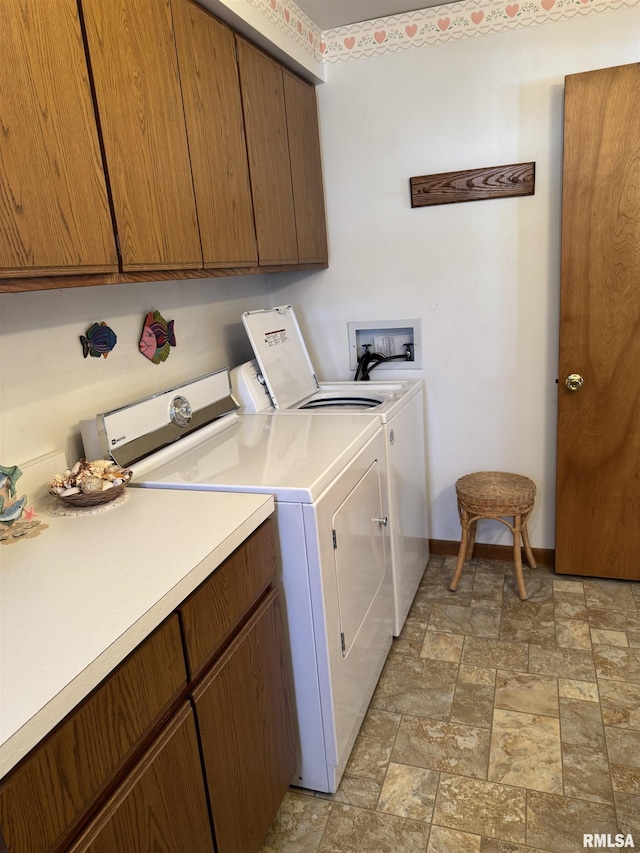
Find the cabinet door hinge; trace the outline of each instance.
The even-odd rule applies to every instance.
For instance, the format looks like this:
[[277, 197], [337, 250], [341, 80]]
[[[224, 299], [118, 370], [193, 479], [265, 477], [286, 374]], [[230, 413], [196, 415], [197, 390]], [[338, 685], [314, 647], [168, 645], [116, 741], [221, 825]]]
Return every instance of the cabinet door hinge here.
[[332, 528], [332, 532], [333, 548], [337, 550], [337, 537], [336, 530]]

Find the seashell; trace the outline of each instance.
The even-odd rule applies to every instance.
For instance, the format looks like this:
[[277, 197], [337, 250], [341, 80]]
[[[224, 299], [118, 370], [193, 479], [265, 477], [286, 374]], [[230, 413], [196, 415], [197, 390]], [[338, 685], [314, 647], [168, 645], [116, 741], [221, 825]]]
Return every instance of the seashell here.
[[115, 483], [111, 481], [107, 480], [102, 480], [101, 483], [101, 491], [105, 491], [114, 487]]
[[103, 485], [103, 480], [98, 476], [88, 476], [83, 478], [81, 482], [81, 490], [85, 495], [102, 491]]
[[82, 491], [78, 486], [72, 486], [64, 489], [59, 493], [61, 497], [66, 497], [71, 495], [78, 494]]

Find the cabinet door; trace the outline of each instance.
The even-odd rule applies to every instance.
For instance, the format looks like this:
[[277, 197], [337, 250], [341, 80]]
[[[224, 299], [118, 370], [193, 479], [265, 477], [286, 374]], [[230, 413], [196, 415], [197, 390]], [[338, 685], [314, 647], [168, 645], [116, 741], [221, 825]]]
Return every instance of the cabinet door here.
[[193, 713], [186, 703], [76, 843], [68, 853], [141, 853], [145, 851], [169, 851], [177, 853], [213, 853], [214, 849], [203, 781]]
[[124, 271], [203, 267], [174, 38], [170, 0], [81, 0], [86, 26], [88, 45], [122, 258]]
[[235, 40], [233, 32], [189, 0], [172, 0], [173, 16], [193, 179], [205, 267], [257, 265], [257, 255], [241, 100], [235, 50]]
[[117, 270], [117, 256], [79, 20], [76, 0], [0, 0], [0, 63], [2, 144], [0, 150], [0, 277], [67, 274]]
[[283, 73], [280, 65], [243, 39], [237, 37], [239, 67], [249, 162], [259, 260], [261, 265], [298, 263], [297, 240], [284, 98]]
[[290, 159], [297, 234], [298, 258], [299, 263], [326, 263], [328, 259], [322, 168], [315, 87], [283, 69], [283, 74]]
[[272, 590], [231, 646], [194, 694], [199, 729], [218, 853], [254, 853], [260, 849], [293, 775], [295, 762], [284, 653], [281, 615], [277, 590]]

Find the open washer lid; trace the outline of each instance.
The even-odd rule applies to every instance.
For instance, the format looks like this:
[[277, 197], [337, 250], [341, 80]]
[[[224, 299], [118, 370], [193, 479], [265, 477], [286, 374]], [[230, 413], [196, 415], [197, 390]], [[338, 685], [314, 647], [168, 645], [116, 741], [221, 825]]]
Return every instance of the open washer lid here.
[[272, 308], [250, 311], [242, 313], [242, 319], [275, 409], [290, 409], [319, 390], [319, 384], [298, 324], [293, 307], [289, 304]]

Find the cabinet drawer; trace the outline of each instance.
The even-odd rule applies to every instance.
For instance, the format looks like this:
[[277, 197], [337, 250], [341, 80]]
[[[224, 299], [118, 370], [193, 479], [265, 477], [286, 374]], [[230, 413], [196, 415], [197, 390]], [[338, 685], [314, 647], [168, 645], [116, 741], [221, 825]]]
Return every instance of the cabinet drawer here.
[[55, 730], [0, 786], [0, 826], [9, 853], [49, 851], [70, 831], [132, 754], [141, 739], [163, 715], [187, 682], [178, 619], [174, 614], [168, 619], [99, 686], [94, 693]]
[[198, 674], [211, 659], [253, 606], [272, 581], [276, 571], [274, 538], [271, 520], [267, 520], [187, 599], [179, 609], [183, 622], [188, 667], [191, 678]]

